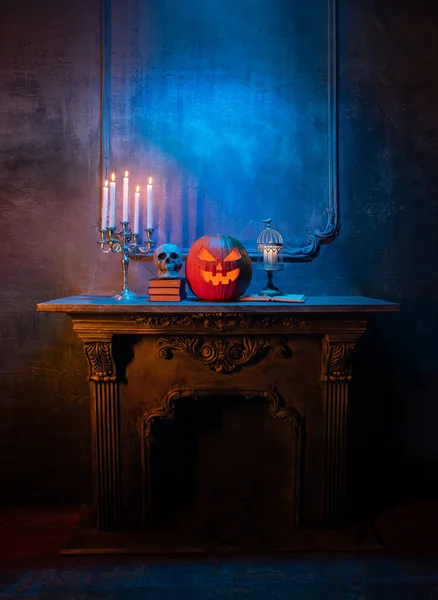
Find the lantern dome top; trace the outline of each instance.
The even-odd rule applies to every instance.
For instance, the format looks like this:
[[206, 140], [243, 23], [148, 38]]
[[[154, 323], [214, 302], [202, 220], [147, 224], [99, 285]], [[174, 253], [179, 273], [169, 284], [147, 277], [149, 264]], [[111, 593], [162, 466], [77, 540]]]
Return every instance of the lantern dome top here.
[[260, 233], [257, 239], [257, 245], [260, 246], [272, 245], [279, 246], [283, 246], [283, 239], [280, 233], [272, 228], [271, 225], [272, 219], [267, 219], [262, 221], [265, 225], [265, 229]]

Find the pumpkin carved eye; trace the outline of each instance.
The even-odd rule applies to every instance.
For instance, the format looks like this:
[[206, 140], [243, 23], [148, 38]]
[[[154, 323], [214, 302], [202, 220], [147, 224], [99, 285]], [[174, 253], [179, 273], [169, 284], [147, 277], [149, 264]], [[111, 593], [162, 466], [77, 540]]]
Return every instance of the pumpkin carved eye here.
[[210, 262], [217, 262], [216, 260], [204, 246], [200, 251], [198, 255], [198, 259], [199, 258], [202, 260]]
[[237, 248], [234, 248], [224, 259], [224, 261], [235, 261], [241, 258], [241, 255]]

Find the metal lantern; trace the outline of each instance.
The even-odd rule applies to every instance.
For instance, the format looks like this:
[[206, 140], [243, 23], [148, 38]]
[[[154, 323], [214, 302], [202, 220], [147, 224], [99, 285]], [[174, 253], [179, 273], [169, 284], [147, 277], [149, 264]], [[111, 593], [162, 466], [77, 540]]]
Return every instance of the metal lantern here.
[[272, 218], [262, 221], [265, 225], [265, 229], [260, 233], [257, 239], [258, 260], [257, 264], [257, 268], [267, 272], [268, 281], [266, 286], [259, 292], [259, 296], [273, 296], [282, 295], [282, 291], [273, 284], [273, 271], [281, 270], [284, 268], [283, 259], [283, 240], [281, 234], [277, 231], [271, 228]]

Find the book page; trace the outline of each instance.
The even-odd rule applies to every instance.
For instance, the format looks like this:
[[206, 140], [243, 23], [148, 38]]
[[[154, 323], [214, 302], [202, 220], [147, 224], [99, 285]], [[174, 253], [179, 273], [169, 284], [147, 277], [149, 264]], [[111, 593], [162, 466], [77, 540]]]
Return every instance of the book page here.
[[249, 296], [244, 296], [239, 299], [239, 301], [244, 302], [246, 301], [251, 302], [266, 302], [271, 300], [271, 298], [265, 296], [251, 295], [247, 295]]
[[292, 294], [283, 294], [285, 295], [271, 297], [254, 295], [243, 296], [239, 301], [244, 302], [267, 302], [269, 301], [294, 303], [302, 303], [306, 301], [306, 296], [302, 295]]
[[300, 303], [305, 302], [306, 298], [304, 295], [289, 294], [285, 294], [280, 296], [276, 296], [272, 298], [273, 301], [282, 302], [295, 302]]

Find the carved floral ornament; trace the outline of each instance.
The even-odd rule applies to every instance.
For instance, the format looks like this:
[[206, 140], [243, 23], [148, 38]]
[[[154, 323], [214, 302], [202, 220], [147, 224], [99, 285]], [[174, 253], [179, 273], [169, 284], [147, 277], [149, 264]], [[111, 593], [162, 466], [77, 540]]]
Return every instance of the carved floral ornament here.
[[169, 329], [195, 329], [204, 328], [204, 330], [214, 332], [226, 332], [259, 328], [264, 329], [274, 328], [287, 331], [300, 330], [308, 330], [308, 322], [305, 318], [289, 316], [270, 315], [266, 316], [260, 315], [247, 315], [243, 313], [219, 313], [200, 313], [185, 315], [163, 315], [141, 316], [133, 316], [129, 318], [139, 328], [152, 330]]
[[116, 380], [116, 370], [112, 354], [112, 346], [111, 342], [85, 342], [84, 347], [85, 352], [89, 365], [89, 380], [98, 382], [101, 381], [105, 382]]
[[278, 339], [253, 336], [244, 336], [241, 341], [229, 341], [225, 339], [205, 340], [199, 336], [170, 336], [159, 338], [157, 342], [157, 353], [160, 358], [170, 359], [174, 350], [181, 351], [186, 355], [202, 363], [213, 371], [228, 373], [260, 356], [265, 349], [272, 348], [277, 348], [277, 356], [282, 357], [288, 356], [290, 352], [286, 345]]
[[356, 345], [354, 342], [346, 341], [335, 341], [325, 340], [324, 345], [325, 369], [325, 379], [337, 382], [344, 382], [352, 380], [352, 369]]

